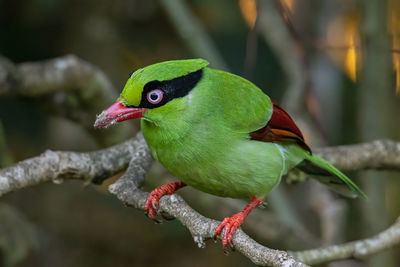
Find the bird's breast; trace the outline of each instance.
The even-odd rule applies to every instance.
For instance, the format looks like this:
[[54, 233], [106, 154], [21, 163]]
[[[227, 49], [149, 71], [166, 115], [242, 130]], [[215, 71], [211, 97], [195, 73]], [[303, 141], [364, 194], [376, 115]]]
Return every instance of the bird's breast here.
[[248, 198], [254, 196], [265, 196], [280, 179], [284, 169], [284, 161], [282, 153], [275, 144], [248, 140], [247, 135], [235, 134], [222, 128], [223, 126], [203, 123], [194, 125], [177, 138], [164, 129], [142, 128], [144, 136], [155, 159], [159, 161], [168, 171], [178, 179], [199, 190], [212, 194], [226, 197], [241, 198]]

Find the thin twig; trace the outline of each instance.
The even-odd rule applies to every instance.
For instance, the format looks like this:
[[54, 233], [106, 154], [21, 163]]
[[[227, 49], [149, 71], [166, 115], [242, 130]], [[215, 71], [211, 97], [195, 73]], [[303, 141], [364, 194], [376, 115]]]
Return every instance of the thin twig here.
[[258, 15], [260, 34], [262, 35], [277, 58], [282, 68], [285, 73], [288, 84], [282, 103], [286, 110], [293, 114], [297, 113], [301, 108], [302, 102], [298, 100], [303, 98], [304, 90], [303, 90], [306, 84], [305, 76], [303, 72], [303, 62], [301, 61], [297, 44], [293, 40], [290, 31], [279, 13], [279, 11], [274, 1], [259, 1], [259, 15]]
[[187, 45], [194, 55], [204, 58], [212, 62], [212, 66], [224, 70], [228, 70], [228, 67], [211, 38], [204, 29], [201, 23], [192, 12], [186, 1], [178, 0], [159, 0], [161, 7], [165, 10], [177, 32]]

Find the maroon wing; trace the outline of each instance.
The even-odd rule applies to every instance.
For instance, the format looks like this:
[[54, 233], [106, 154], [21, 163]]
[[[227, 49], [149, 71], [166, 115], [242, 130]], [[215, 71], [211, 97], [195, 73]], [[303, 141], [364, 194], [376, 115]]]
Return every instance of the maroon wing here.
[[277, 102], [271, 99], [273, 106], [273, 113], [271, 117], [266, 126], [260, 129], [250, 133], [251, 139], [266, 142], [277, 142], [296, 143], [306, 150], [312, 153], [311, 150], [304, 140], [302, 133], [289, 115], [289, 114], [282, 109]]

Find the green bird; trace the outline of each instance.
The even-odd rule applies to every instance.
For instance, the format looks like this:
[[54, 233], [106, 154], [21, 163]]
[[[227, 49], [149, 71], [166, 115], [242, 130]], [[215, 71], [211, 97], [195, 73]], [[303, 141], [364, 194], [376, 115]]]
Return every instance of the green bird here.
[[281, 177], [294, 168], [316, 175], [316, 178], [348, 195], [366, 197], [357, 185], [335, 167], [312, 153], [301, 132], [288, 114], [253, 83], [237, 75], [207, 67], [209, 62], [202, 59], [168, 61], [154, 64], [138, 70], [131, 74], [117, 102], [99, 115], [95, 123], [95, 128], [107, 127], [115, 123], [135, 118], [141, 118], [141, 130], [153, 157], [180, 181], [163, 185], [152, 191], [147, 198], [145, 208], [150, 218], [156, 219], [159, 200], [162, 196], [172, 194], [178, 189], [188, 185], [205, 192], [218, 196], [252, 200], [241, 212], [227, 218], [215, 229], [214, 238], [223, 232], [222, 241], [224, 247], [231, 244], [235, 232], [252, 210], [263, 202], [268, 193], [281, 181]]

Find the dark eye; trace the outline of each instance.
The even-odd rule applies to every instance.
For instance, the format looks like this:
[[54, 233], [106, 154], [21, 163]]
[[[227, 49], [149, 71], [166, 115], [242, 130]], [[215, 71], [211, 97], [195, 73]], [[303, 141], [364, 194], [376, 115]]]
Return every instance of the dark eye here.
[[159, 89], [155, 89], [153, 90], [148, 92], [147, 95], [147, 101], [152, 104], [157, 104], [161, 102], [163, 98], [164, 94], [165, 93], [161, 90]]

